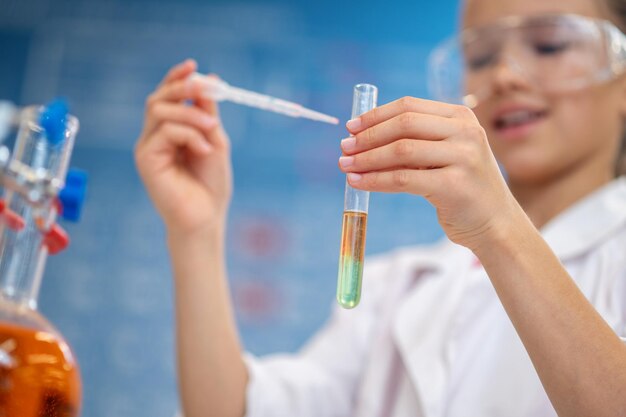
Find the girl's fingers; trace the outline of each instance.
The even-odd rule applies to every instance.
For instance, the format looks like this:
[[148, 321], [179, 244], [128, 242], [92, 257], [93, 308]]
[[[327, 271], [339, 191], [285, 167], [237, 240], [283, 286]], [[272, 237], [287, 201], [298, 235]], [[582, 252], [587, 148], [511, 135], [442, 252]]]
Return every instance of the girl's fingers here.
[[475, 115], [468, 107], [423, 99], [411, 97], [405, 97], [400, 99], [376, 108], [358, 117], [347, 122], [346, 126], [352, 134], [356, 134], [364, 130], [404, 113], [418, 113], [449, 118], [457, 118], [465, 120], [475, 120]]
[[198, 130], [186, 125], [173, 122], [164, 122], [157, 130], [149, 143], [145, 145], [145, 150], [150, 149], [150, 153], [156, 154], [164, 152], [170, 154], [177, 149], [185, 148], [198, 155], [207, 155], [213, 148], [204, 135]]
[[197, 67], [196, 61], [192, 59], [188, 59], [171, 68], [160, 83], [160, 86], [164, 85], [172, 81], [186, 78], [188, 76], [192, 73], [196, 71]]
[[347, 178], [348, 182], [353, 188], [375, 192], [410, 193], [423, 196], [428, 199], [441, 188], [442, 177], [440, 171], [447, 168], [439, 168], [441, 169], [425, 170], [403, 169], [380, 172], [356, 173], [348, 173]]
[[455, 135], [462, 127], [464, 122], [448, 118], [420, 113], [403, 113], [382, 122], [362, 131], [354, 136], [354, 140], [349, 139], [342, 141], [342, 150], [347, 154], [352, 154], [372, 149], [389, 144], [397, 140], [404, 138], [411, 138], [423, 140], [435, 140], [439, 141]]
[[390, 144], [353, 155], [345, 155], [339, 158], [340, 169], [345, 172], [352, 172], [361, 173], [375, 171], [384, 171], [410, 168], [414, 169], [437, 168], [450, 165], [454, 161], [455, 147], [451, 144], [444, 142], [438, 142], [408, 139], [401, 139]]
[[219, 120], [198, 107], [186, 105], [181, 103], [175, 103], [164, 101], [160, 101], [147, 109], [144, 136], [149, 137], [153, 130], [161, 124], [165, 122], [172, 122], [187, 125], [195, 128], [203, 133], [207, 136], [211, 134], [213, 129], [219, 124]]
[[201, 83], [189, 77], [187, 78], [176, 80], [161, 86], [149, 96], [146, 102], [146, 107], [149, 107], [161, 101], [179, 102], [185, 100], [194, 100], [202, 98], [203, 91], [203, 87]]
[[[199, 107], [205, 110], [210, 114], [216, 117], [219, 117], [218, 105], [215, 101], [201, 96], [201, 97], [195, 100], [195, 104]], [[218, 79], [220, 78], [215, 74], [209, 74], [206, 76]]]

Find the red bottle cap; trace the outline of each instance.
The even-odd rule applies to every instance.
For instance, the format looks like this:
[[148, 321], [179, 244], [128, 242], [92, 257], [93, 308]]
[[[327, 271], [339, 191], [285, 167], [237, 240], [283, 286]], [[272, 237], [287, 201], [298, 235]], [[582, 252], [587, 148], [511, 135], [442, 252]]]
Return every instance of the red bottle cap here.
[[69, 244], [69, 236], [59, 225], [55, 224], [44, 236], [43, 244], [48, 248], [48, 253], [52, 255], [56, 254], [60, 252], [66, 248]]
[[25, 226], [25, 222], [23, 218], [13, 211], [5, 208], [2, 215], [5, 222], [9, 228], [15, 231], [21, 231]]

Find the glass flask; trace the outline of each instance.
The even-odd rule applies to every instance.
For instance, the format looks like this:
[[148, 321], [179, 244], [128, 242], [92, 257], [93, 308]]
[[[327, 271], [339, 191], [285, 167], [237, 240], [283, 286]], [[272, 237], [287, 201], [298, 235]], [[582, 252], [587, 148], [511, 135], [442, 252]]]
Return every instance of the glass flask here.
[[47, 256], [64, 248], [68, 244], [67, 234], [55, 223], [61, 209], [59, 194], [64, 186], [69, 160], [79, 123], [73, 116], [51, 113], [47, 107], [31, 107], [22, 110], [14, 148], [9, 154], [7, 147], [2, 147], [0, 161], [0, 185], [2, 192], [0, 203], [0, 417], [76, 417], [80, 415], [82, 389], [79, 369], [73, 353], [63, 337], [37, 309], [37, 298]]

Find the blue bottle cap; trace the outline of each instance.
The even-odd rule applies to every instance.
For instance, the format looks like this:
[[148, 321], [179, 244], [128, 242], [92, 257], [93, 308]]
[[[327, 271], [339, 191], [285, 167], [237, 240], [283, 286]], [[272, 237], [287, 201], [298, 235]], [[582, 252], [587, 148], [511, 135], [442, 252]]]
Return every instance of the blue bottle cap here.
[[63, 207], [61, 217], [66, 220], [74, 222], [78, 222], [80, 219], [82, 207], [85, 199], [88, 176], [86, 172], [80, 169], [70, 168], [67, 174], [65, 186], [61, 191], [59, 195], [59, 199]]
[[47, 138], [51, 145], [56, 145], [63, 141], [65, 132], [68, 112], [68, 106], [65, 100], [59, 98], [54, 100], [44, 107], [40, 119], [40, 124], [45, 130]]

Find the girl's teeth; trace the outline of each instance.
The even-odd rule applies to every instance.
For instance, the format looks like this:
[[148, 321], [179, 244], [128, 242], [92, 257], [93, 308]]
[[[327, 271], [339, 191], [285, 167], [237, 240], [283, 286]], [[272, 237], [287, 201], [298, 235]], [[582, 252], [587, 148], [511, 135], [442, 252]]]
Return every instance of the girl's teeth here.
[[506, 127], [518, 125], [531, 121], [537, 118], [539, 114], [533, 112], [527, 111], [515, 111], [507, 114], [501, 117], [498, 124], [503, 128]]

